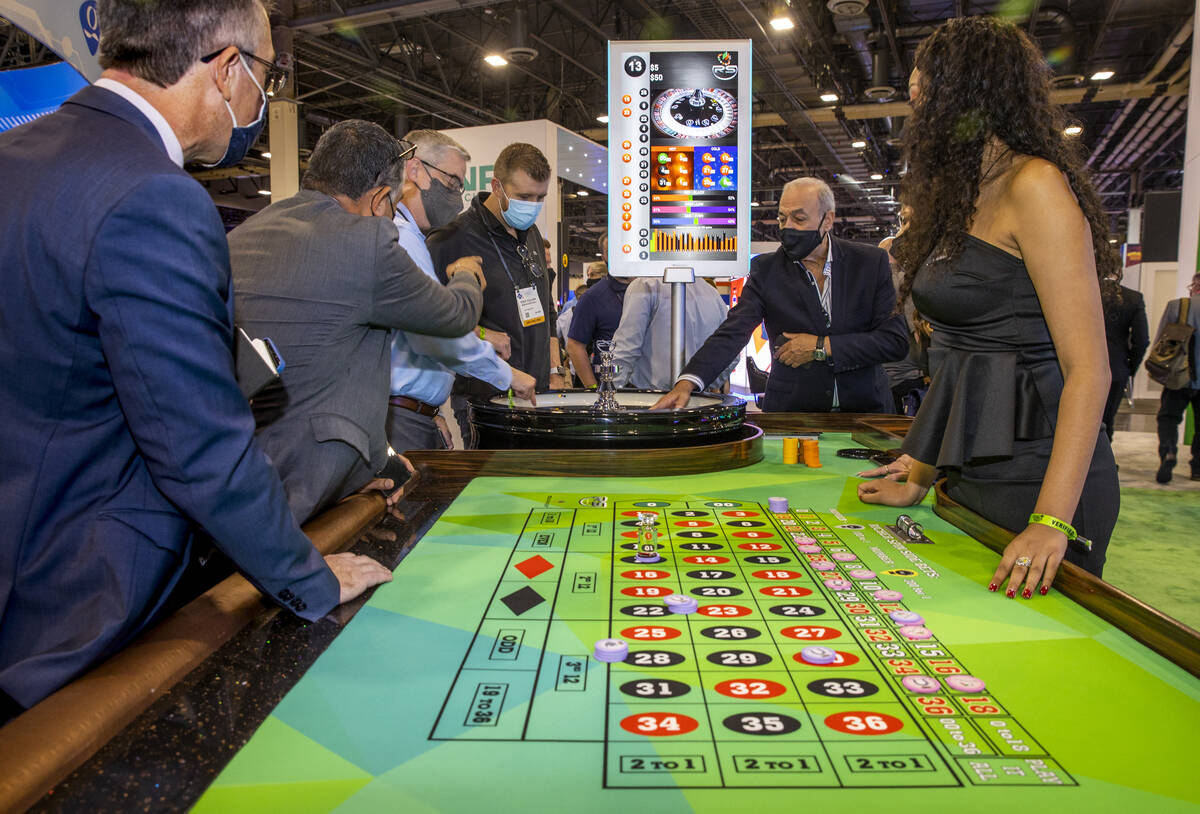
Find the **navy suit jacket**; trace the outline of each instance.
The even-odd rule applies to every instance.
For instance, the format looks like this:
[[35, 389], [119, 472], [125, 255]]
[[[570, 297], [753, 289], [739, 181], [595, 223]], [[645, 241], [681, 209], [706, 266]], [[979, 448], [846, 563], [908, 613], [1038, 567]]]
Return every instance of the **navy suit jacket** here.
[[66, 102], [58, 112], [0, 135], [0, 173], [6, 192], [0, 199], [0, 452], [0, 687], [22, 705], [31, 705], [122, 645], [153, 621], [187, 562], [195, 525], [203, 528], [262, 591], [306, 618], [318, 618], [338, 603], [338, 582], [291, 516], [279, 479], [253, 440], [252, 414], [235, 380], [232, 358], [232, 295], [226, 239], [218, 214], [204, 189], [170, 161], [154, 128], [136, 108], [110, 91], [88, 86]]
[[832, 237], [832, 310], [828, 326], [816, 287], [810, 283], [803, 267], [789, 258], [783, 249], [755, 258], [741, 296], [721, 326], [695, 354], [683, 371], [709, 384], [722, 373], [764, 321], [772, 349], [788, 341], [782, 333], [807, 333], [830, 338], [831, 355], [827, 362], [811, 362], [796, 368], [773, 362], [762, 406], [769, 411], [830, 411], [835, 379], [841, 412], [894, 413], [894, 403], [882, 363], [905, 358], [909, 347], [903, 317], [895, 311], [896, 298], [887, 254], [882, 250]]

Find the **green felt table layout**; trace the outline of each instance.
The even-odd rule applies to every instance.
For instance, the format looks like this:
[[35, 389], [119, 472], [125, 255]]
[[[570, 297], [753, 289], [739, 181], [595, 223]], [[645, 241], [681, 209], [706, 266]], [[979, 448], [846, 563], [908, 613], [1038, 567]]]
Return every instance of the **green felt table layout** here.
[[[1195, 744], [1200, 728], [1200, 681], [1059, 594], [1014, 601], [984, 589], [998, 556], [935, 516], [928, 503], [910, 510], [933, 542], [903, 542], [888, 529], [898, 510], [862, 505], [854, 495], [859, 462], [834, 457], [850, 436], [827, 433], [821, 438], [822, 469], [782, 464], [778, 442], [768, 442], [764, 462], [729, 472], [668, 478], [477, 478], [462, 493], [221, 774], [197, 804], [199, 812], [656, 812], [792, 812], [801, 807], [847, 811], [1194, 811], [1200, 808]], [[662, 563], [634, 563], [637, 512], [657, 513]], [[593, 657], [594, 642], [609, 636], [629, 642], [629, 658], [609, 665]], [[676, 592], [696, 597], [699, 611], [681, 616], [668, 610], [661, 597]], [[897, 609], [916, 612], [930, 637], [890, 618]], [[835, 651], [833, 664], [810, 663], [803, 654], [812, 645]], [[770, 496], [788, 497], [789, 513], [769, 512]], [[982, 679], [983, 689], [954, 689], [963, 675]], [[930, 679], [921, 693], [901, 683], [912, 675]]]

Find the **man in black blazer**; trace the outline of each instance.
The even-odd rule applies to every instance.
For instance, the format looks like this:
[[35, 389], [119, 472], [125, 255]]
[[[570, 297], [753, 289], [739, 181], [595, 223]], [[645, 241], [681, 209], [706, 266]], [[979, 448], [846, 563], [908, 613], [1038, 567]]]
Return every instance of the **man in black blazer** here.
[[763, 321], [775, 355], [762, 406], [768, 411], [892, 413], [894, 404], [882, 363], [901, 359], [907, 354], [908, 344], [903, 317], [895, 311], [896, 299], [887, 254], [882, 250], [834, 238], [830, 233], [835, 218], [834, 197], [828, 185], [815, 177], [791, 180], [784, 188], [778, 205], [782, 247], [773, 254], [756, 256], [740, 299], [723, 323], [690, 360], [672, 390], [653, 407], [686, 407], [691, 393], [713, 382], [736, 356]]
[[1119, 292], [1104, 297], [1105, 329], [1111, 375], [1111, 385], [1103, 416], [1105, 430], [1111, 442], [1113, 436], [1113, 423], [1129, 379], [1139, 368], [1149, 346], [1148, 321], [1143, 297], [1140, 292], [1120, 285]]

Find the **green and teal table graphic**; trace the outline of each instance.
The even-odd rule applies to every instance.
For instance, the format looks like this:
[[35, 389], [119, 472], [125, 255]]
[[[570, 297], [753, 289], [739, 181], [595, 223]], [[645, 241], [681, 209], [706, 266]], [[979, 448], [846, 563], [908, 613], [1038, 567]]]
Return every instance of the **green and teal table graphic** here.
[[[853, 475], [863, 464], [832, 454], [850, 438], [826, 433], [820, 469], [781, 464], [779, 443], [770, 443], [764, 463], [724, 473], [670, 478], [479, 478], [472, 482], [221, 774], [195, 808], [201, 812], [681, 812], [833, 810], [942, 811], [1200, 811], [1194, 741], [1200, 729], [1200, 682], [1061, 595], [1014, 601], [984, 589], [998, 557], [921, 506], [910, 511], [933, 542], [906, 542], [890, 529], [898, 510], [859, 504]], [[637, 562], [638, 514], [655, 513], [661, 562]], [[607, 637], [627, 641], [630, 655], [615, 664], [596, 659], [593, 644]], [[696, 612], [676, 614], [662, 600], [673, 593], [696, 598]], [[771, 512], [768, 496], [788, 498], [787, 512]]]

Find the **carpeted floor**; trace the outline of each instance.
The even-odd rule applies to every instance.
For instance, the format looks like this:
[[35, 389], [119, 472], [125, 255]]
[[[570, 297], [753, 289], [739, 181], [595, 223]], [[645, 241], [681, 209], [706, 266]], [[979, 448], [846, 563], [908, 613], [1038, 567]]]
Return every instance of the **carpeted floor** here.
[[1189, 480], [1189, 454], [1184, 450], [1171, 482], [1165, 485], [1156, 484], [1153, 478], [1158, 465], [1156, 436], [1151, 432], [1118, 432], [1114, 436], [1113, 448], [1120, 468], [1122, 501], [1119, 518], [1109, 550], [1105, 573], [1106, 580], [1163, 612], [1196, 629], [1200, 629], [1200, 518], [1200, 481]]

